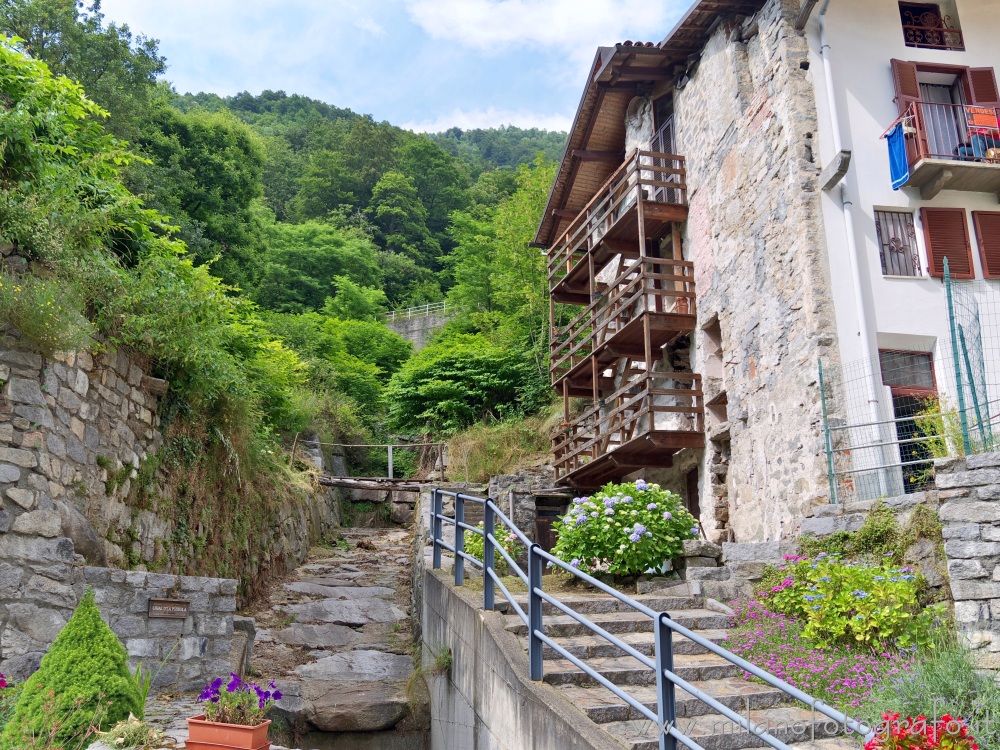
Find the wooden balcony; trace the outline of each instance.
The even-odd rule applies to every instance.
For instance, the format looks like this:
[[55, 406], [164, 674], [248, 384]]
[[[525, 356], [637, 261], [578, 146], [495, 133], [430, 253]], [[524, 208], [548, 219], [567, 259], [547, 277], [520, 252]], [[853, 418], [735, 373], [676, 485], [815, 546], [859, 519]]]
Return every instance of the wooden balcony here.
[[920, 189], [922, 199], [931, 200], [943, 190], [1000, 193], [1000, 130], [996, 127], [1000, 119], [1000, 110], [990, 107], [958, 105], [926, 102], [914, 102], [902, 118], [907, 144], [907, 154], [910, 167], [910, 177], [903, 187], [915, 187]]
[[622, 357], [644, 359], [648, 351], [652, 356], [680, 334], [693, 331], [695, 327], [695, 294], [692, 262], [647, 258], [623, 262], [624, 269], [612, 282], [599, 285], [596, 298], [565, 327], [550, 331], [550, 364], [553, 385], [563, 396], [596, 398], [614, 388], [614, 378], [603, 374], [609, 364]]
[[591, 302], [591, 279], [616, 255], [633, 260], [647, 255], [646, 240], [659, 235], [668, 223], [685, 221], [687, 214], [687, 191], [683, 156], [645, 151], [633, 151], [597, 192], [591, 200], [569, 225], [562, 239], [549, 253], [549, 284], [553, 300], [560, 303], [587, 304]]
[[703, 399], [699, 375], [691, 373], [646, 373], [629, 381], [616, 393], [601, 401], [572, 422], [565, 425], [552, 444], [557, 481], [579, 488], [594, 488], [639, 468], [671, 466], [673, 454], [682, 449], [704, 447]]

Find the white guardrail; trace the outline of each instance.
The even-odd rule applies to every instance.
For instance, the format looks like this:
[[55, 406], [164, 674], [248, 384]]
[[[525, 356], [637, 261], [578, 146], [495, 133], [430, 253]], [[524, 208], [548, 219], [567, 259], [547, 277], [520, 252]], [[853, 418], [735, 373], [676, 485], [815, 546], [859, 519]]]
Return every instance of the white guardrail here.
[[400, 320], [406, 320], [416, 318], [425, 317], [433, 314], [446, 313], [448, 308], [448, 304], [445, 300], [444, 302], [429, 303], [404, 309], [387, 312], [385, 316], [387, 322], [394, 322]]

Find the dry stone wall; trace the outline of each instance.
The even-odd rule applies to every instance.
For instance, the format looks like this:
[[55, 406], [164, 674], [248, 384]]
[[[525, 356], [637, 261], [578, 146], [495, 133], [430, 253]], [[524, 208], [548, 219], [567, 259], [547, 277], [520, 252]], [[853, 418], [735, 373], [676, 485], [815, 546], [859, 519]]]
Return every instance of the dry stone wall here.
[[935, 467], [945, 550], [951, 589], [955, 604], [955, 621], [967, 646], [975, 651], [978, 663], [984, 668], [1000, 669], [1000, 452], [960, 458], [938, 460]]
[[806, 516], [814, 503], [825, 502], [827, 487], [821, 426], [821, 405], [816, 363], [820, 357], [831, 363], [838, 361], [835, 325], [817, 179], [819, 169], [811, 154], [817, 123], [806, 41], [791, 25], [799, 9], [798, 0], [769, 0], [751, 24], [725, 20], [706, 46], [688, 81], [674, 94], [677, 150], [687, 156], [690, 214], [685, 229], [685, 258], [694, 261], [699, 323], [693, 359], [696, 372], [712, 372], [707, 360], [719, 354], [703, 330], [717, 321], [721, 334], [722, 377], [704, 377], [706, 402], [726, 392], [727, 420], [711, 430], [702, 463], [701, 520], [713, 540], [745, 542], [778, 540], [794, 534], [796, 520]]

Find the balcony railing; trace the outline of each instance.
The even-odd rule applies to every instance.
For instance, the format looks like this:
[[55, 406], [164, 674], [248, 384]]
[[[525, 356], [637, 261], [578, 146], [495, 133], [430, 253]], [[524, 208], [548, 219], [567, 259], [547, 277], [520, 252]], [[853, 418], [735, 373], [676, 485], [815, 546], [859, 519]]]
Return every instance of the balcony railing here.
[[685, 181], [684, 156], [646, 151], [633, 151], [597, 192], [591, 200], [570, 224], [559, 243], [549, 252], [549, 272], [550, 286], [556, 283], [574, 268], [577, 263], [596, 247], [621, 219], [638, 206], [640, 195], [643, 203], [665, 204], [687, 206], [687, 188]]
[[988, 107], [925, 102], [913, 102], [902, 120], [908, 143], [908, 154], [911, 166], [924, 158], [953, 160], [967, 162], [1000, 162], [1000, 131], [998, 127], [999, 109]]
[[645, 373], [639, 378], [631, 380], [618, 391], [589, 409], [565, 427], [554, 440], [553, 451], [557, 480], [607, 456], [620, 452], [622, 460], [617, 466], [642, 465], [653, 446], [659, 454], [669, 457], [677, 449], [698, 443], [704, 431], [703, 402], [700, 376], [694, 373], [671, 372], [667, 373]]
[[949, 15], [943, 17], [938, 13], [928, 9], [918, 10], [913, 9], [904, 11], [901, 15], [905, 42], [906, 46], [921, 48], [961, 51], [965, 49], [964, 40], [961, 30], [952, 27], [952, 19]]
[[645, 257], [629, 263], [618, 277], [608, 284], [601, 284], [599, 295], [567, 325], [550, 333], [550, 359], [553, 384], [619, 334], [627, 333], [629, 324], [639, 320], [644, 313], [683, 315], [693, 316], [695, 312], [695, 292], [693, 276], [693, 262]]

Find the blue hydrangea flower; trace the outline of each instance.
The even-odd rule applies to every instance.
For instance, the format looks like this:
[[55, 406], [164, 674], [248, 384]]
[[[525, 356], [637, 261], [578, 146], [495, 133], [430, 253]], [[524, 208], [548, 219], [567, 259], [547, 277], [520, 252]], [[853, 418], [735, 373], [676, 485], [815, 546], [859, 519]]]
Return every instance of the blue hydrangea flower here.
[[666, 520], [671, 520], [672, 518], [672, 514], [668, 511], [663, 513], [663, 519]]
[[644, 491], [648, 489], [647, 483], [642, 479], [638, 479], [635, 483], [636, 491]]
[[645, 526], [639, 523], [635, 523], [634, 532], [641, 535], [647, 532], [647, 530]]
[[607, 516], [613, 516], [615, 511], [611, 508], [607, 508], [603, 513]]
[[691, 532], [692, 536], [698, 536], [699, 532], [698, 528], [696, 527], [692, 527]]
[[590, 514], [590, 516], [594, 518], [598, 517], [598, 515], [597, 511], [592, 511]]
[[657, 505], [656, 503], [650, 503], [646, 506], [648, 511], [649, 510], [656, 510], [658, 506]]
[[630, 496], [625, 496], [621, 498], [621, 502], [629, 503], [633, 501], [633, 498]]
[[861, 599], [866, 598], [870, 595], [866, 592], [861, 590], [856, 590], [851, 592], [854, 597]]
[[577, 558], [575, 558], [570, 562], [570, 566], [575, 569], [579, 567], [581, 561]]
[[586, 522], [587, 518], [588, 517], [584, 514], [580, 514], [582, 515], [577, 516], [575, 523], [578, 525], [580, 525]]
[[634, 542], [638, 542], [640, 540], [641, 536], [640, 534], [636, 533], [632, 533], [629, 537], [630, 541]]

